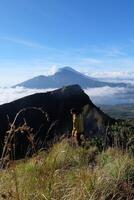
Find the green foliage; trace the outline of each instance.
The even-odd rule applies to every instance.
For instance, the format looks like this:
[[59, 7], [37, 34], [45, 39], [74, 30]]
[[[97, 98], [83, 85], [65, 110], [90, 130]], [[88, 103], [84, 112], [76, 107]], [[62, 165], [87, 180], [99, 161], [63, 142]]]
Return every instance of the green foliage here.
[[99, 137], [101, 136], [97, 137], [94, 137], [90, 139], [89, 145], [92, 146], [96, 146], [97, 147], [99, 152], [101, 152], [103, 150], [104, 146], [104, 142], [105, 142], [103, 137]]
[[119, 121], [118, 123], [116, 122], [115, 124], [108, 127], [106, 135], [107, 137], [106, 136], [107, 141], [106, 141], [107, 143], [107, 147], [110, 143], [110, 145], [115, 147], [117, 148], [121, 148], [122, 150], [125, 149], [132, 155], [134, 155], [134, 125], [132, 121]]
[[112, 176], [118, 179], [130, 181], [133, 176], [134, 179], [134, 167], [133, 158], [130, 158], [128, 154], [125, 153], [125, 155], [120, 149], [110, 148], [106, 151], [101, 153], [98, 157], [98, 162], [99, 164], [103, 169], [106, 172], [111, 176]]
[[112, 105], [99, 105], [103, 111], [112, 117], [118, 119], [134, 119], [134, 104], [132, 104], [128, 103], [130, 104], [126, 104]]

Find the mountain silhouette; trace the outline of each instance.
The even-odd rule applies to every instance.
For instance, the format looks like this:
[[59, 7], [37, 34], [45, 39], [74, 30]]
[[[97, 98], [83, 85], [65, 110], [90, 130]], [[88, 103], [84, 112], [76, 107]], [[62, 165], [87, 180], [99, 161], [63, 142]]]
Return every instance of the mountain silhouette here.
[[46, 89], [47, 88], [59, 88], [64, 86], [76, 84], [80, 85], [83, 89], [87, 88], [102, 87], [106, 86], [115, 87], [124, 87], [127, 85], [123, 83], [115, 83], [107, 82], [103, 82], [91, 77], [85, 75], [77, 71], [70, 67], [62, 67], [64, 68], [60, 68], [54, 75], [47, 76], [41, 75], [28, 80], [14, 86], [14, 87], [18, 86], [22, 86], [28, 88]]
[[[8, 134], [16, 134], [13, 138], [13, 144], [15, 144], [14, 155], [16, 159], [21, 158], [25, 156], [27, 152], [32, 153], [33, 149], [29, 142], [29, 134], [31, 134], [35, 142], [34, 148], [38, 149], [47, 147], [47, 143], [51, 141], [54, 142], [54, 138], [59, 138], [64, 135], [69, 136], [72, 130], [72, 117], [70, 111], [73, 107], [77, 110], [81, 110], [83, 114], [84, 121], [85, 127], [84, 133], [86, 137], [90, 137], [101, 136], [105, 135], [107, 125], [112, 124], [116, 121], [101, 111], [97, 106], [93, 104], [88, 95], [84, 93], [84, 92], [79, 85], [71, 85], [56, 90], [44, 93], [38, 93], [21, 98], [12, 102], [1, 105], [0, 106], [0, 157], [1, 157], [3, 150], [4, 141]], [[20, 128], [26, 126], [30, 127], [28, 129]]]

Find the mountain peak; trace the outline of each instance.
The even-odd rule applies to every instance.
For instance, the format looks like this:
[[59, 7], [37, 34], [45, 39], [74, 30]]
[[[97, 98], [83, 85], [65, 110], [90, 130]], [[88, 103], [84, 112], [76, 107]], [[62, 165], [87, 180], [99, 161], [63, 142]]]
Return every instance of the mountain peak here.
[[35, 77], [31, 79], [17, 85], [18, 86], [22, 86], [28, 88], [36, 88], [40, 89], [51, 88], [59, 88], [63, 86], [78, 84], [83, 88], [103, 87], [106, 86], [115, 87], [120, 86], [124, 87], [126, 85], [119, 83], [110, 83], [102, 82], [98, 80], [88, 76], [68, 66], [66, 66], [64, 67], [59, 69], [54, 75], [48, 76], [41, 76]]
[[66, 67], [59, 68], [57, 72], [62, 72], [67, 71], [76, 72], [76, 70], [68, 66], [64, 66]]

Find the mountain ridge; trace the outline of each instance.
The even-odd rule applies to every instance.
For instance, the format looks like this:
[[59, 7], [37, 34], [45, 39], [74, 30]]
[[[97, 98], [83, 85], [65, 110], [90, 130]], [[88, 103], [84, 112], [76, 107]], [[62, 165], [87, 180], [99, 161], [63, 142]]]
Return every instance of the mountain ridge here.
[[43, 75], [40, 75], [23, 82], [18, 84], [12, 87], [21, 86], [28, 88], [44, 89], [49, 88], [59, 88], [64, 86], [77, 84], [81, 86], [84, 89], [88, 88], [101, 87], [107, 86], [114, 87], [125, 87], [128, 85], [124, 83], [116, 83], [106, 82], [100, 81], [96, 79], [83, 74], [74, 69], [70, 67], [62, 67], [64, 68], [60, 68], [55, 74], [47, 76]]
[[[48, 143], [54, 141], [55, 138], [59, 138], [64, 135], [69, 136], [72, 130], [72, 117], [69, 111], [73, 108], [82, 111], [84, 119], [85, 128], [84, 133], [86, 137], [94, 137], [99, 135], [102, 136], [105, 134], [105, 130], [108, 124], [112, 124], [116, 121], [103, 112], [93, 103], [89, 97], [79, 85], [71, 85], [56, 90], [44, 93], [37, 93], [21, 98], [9, 103], [4, 104], [0, 106], [0, 141], [0, 157], [2, 154], [3, 146], [7, 131], [9, 130], [9, 123], [14, 124], [14, 128], [16, 128], [16, 134], [15, 138], [16, 144], [15, 146], [16, 150], [15, 158], [17, 159], [21, 158], [26, 155], [27, 149], [30, 145], [27, 136], [29, 133], [29, 129], [23, 132], [17, 128], [27, 125], [30, 129], [34, 138], [37, 149], [42, 148], [46, 148]], [[31, 145], [31, 150], [29, 150], [29, 154], [33, 150]]]

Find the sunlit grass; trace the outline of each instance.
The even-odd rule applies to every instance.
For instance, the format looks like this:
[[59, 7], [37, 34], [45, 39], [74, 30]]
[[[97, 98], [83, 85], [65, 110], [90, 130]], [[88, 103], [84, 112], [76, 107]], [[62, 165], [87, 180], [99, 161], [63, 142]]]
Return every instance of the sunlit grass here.
[[79, 147], [75, 148], [70, 145], [66, 139], [56, 144], [52, 147], [48, 153], [42, 152], [28, 160], [14, 163], [8, 170], [4, 170], [0, 172], [0, 199], [4, 199], [29, 200], [44, 200], [42, 199], [51, 200], [108, 200], [113, 199], [117, 200], [121, 199], [132, 200], [134, 193], [133, 194], [134, 188], [133, 189], [134, 179], [134, 158], [130, 157], [127, 152], [124, 152], [116, 148], [110, 148], [103, 152], [99, 153], [96, 147], [92, 147], [86, 148]]

